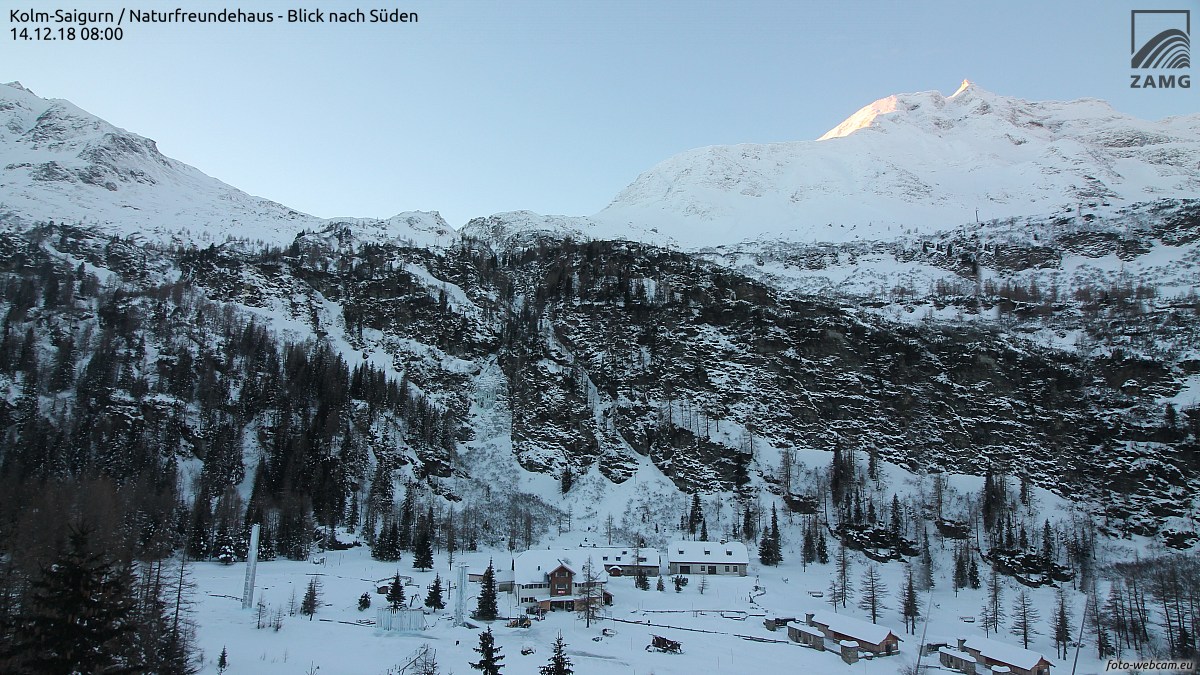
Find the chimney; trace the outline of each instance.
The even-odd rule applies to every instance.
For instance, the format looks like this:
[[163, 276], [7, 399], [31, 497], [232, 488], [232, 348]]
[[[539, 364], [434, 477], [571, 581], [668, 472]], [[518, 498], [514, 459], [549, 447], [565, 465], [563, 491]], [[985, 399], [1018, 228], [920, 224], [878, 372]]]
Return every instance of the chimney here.
[[814, 625], [813, 621], [814, 613], [808, 611], [805, 615], [806, 619], [805, 620], [807, 625], [812, 626]]
[[961, 652], [965, 652], [965, 638], [958, 638], [957, 643], [958, 645], [957, 649]]

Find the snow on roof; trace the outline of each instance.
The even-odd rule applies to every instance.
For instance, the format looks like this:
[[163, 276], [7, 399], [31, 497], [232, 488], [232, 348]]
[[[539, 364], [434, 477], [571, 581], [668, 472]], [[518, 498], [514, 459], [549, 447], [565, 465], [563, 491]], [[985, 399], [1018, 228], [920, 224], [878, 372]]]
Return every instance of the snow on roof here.
[[861, 620], [848, 616], [826, 611], [820, 611], [813, 614], [813, 622], [827, 626], [830, 631], [853, 638], [857, 640], [877, 645], [882, 643], [893, 632], [885, 626]]
[[591, 557], [594, 567], [594, 572], [598, 581], [607, 582], [608, 578], [597, 555], [592, 550], [578, 549], [559, 549], [555, 550], [530, 550], [519, 554], [514, 560], [514, 582], [523, 585], [547, 582], [546, 575], [563, 565], [575, 575], [575, 583], [583, 582], [580, 576], [587, 561]]
[[964, 644], [966, 648], [978, 651], [985, 658], [1027, 670], [1032, 670], [1039, 662], [1045, 658], [1042, 654], [1013, 645], [986, 638], [976, 637], [970, 637], [965, 640]]
[[629, 546], [611, 547], [601, 547], [597, 546], [587, 547], [581, 546], [578, 550], [577, 555], [582, 556], [592, 555], [595, 563], [607, 566], [626, 566], [634, 563], [634, 555], [641, 559], [640, 564], [654, 566], [659, 565], [660, 555], [657, 549], [644, 547], [638, 548]]
[[938, 651], [947, 655], [968, 662], [973, 663], [977, 662], [975, 658], [969, 654], [947, 647], [942, 647]]
[[670, 543], [668, 549], [668, 562], [673, 563], [735, 564], [748, 564], [749, 560], [747, 549], [743, 543], [736, 542], [676, 541]]
[[800, 622], [787, 622], [787, 628], [796, 630], [803, 633], [820, 637], [823, 637], [823, 633], [817, 628]]

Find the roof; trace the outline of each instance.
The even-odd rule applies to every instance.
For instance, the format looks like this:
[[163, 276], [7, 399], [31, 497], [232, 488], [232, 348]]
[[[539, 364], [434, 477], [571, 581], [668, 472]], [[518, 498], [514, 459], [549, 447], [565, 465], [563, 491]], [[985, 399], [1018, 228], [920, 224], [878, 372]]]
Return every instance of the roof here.
[[592, 555], [595, 563], [607, 566], [628, 566], [634, 563], [634, 557], [635, 551], [641, 560], [638, 564], [642, 566], [649, 566], [658, 567], [660, 559], [660, 555], [657, 549], [645, 547], [639, 548], [627, 546], [611, 547], [601, 547], [597, 546], [587, 547], [580, 546], [576, 555], [583, 556], [586, 561], [586, 555]]
[[678, 541], [669, 543], [667, 554], [669, 563], [737, 564], [749, 564], [749, 559], [747, 549], [745, 545], [739, 542]]
[[970, 637], [965, 640], [964, 644], [965, 648], [978, 651], [982, 657], [1026, 670], [1031, 670], [1041, 661], [1045, 658], [1042, 654], [1013, 645], [986, 638], [976, 637]]
[[824, 637], [820, 630], [815, 627], [799, 622], [792, 621], [787, 623], [787, 628], [796, 630], [803, 633], [820, 637]]
[[875, 624], [848, 616], [827, 611], [820, 611], [813, 614], [813, 622], [827, 626], [830, 631], [864, 642], [877, 645], [882, 643], [890, 635], [895, 635], [890, 629], [883, 625]]
[[513, 562], [514, 583], [523, 585], [547, 582], [546, 575], [562, 565], [576, 575], [576, 582], [582, 582], [580, 576], [585, 565], [590, 556], [595, 567], [595, 573], [598, 581], [607, 583], [608, 577], [599, 561], [599, 557], [590, 550], [576, 549], [559, 549], [555, 550], [530, 550], [518, 554]]
[[976, 659], [969, 654], [947, 647], [941, 647], [939, 652], [966, 662], [975, 663]]

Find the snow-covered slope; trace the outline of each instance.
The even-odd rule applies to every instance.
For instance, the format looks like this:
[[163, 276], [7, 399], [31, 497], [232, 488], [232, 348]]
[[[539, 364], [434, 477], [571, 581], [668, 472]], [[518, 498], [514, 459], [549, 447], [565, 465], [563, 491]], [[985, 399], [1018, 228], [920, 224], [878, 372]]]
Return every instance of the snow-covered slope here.
[[891, 238], [904, 232], [930, 232], [977, 220], [983, 220], [1088, 209], [1101, 210], [1163, 198], [1200, 197], [1200, 114], [1146, 122], [1118, 112], [1099, 99], [1035, 102], [997, 95], [966, 82], [949, 98], [935, 91], [889, 96], [864, 107], [816, 141], [716, 146], [688, 151], [664, 161], [636, 179], [596, 219], [611, 226], [636, 223], [689, 246], [710, 246], [760, 238], [832, 242]]
[[286, 245], [302, 230], [324, 229], [329, 223], [349, 223], [368, 237], [405, 240], [422, 245], [438, 245], [454, 234], [437, 213], [404, 213], [386, 220], [362, 219], [321, 219], [245, 193], [180, 162], [161, 155], [153, 141], [118, 128], [64, 100], [42, 99], [15, 82], [0, 86], [0, 225], [12, 227], [50, 219], [88, 224], [122, 236], [136, 234], [151, 240], [217, 244], [232, 238]]

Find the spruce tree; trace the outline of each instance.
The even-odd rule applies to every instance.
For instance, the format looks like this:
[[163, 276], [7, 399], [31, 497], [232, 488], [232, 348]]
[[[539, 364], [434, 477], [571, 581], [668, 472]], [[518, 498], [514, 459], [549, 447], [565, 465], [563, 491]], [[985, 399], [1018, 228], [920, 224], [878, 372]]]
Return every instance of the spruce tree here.
[[500, 652], [500, 648], [495, 645], [494, 637], [489, 627], [486, 631], [479, 633], [479, 645], [472, 650], [481, 655], [479, 662], [469, 662], [470, 667], [487, 675], [501, 675], [501, 662], [504, 658]]
[[665, 592], [665, 584], [661, 575], [660, 575], [657, 580], [656, 586], [656, 590], [660, 592]]
[[648, 577], [645, 571], [639, 566], [636, 573], [635, 582], [635, 587], [641, 590], [645, 591], [649, 590], [649, 584]]
[[135, 605], [131, 568], [91, 548], [89, 528], [85, 525], [70, 532], [65, 550], [31, 583], [28, 598], [15, 618], [13, 640], [8, 649], [11, 665], [17, 673], [87, 673], [128, 672], [138, 665], [128, 661], [138, 635], [134, 616]]
[[773, 503], [772, 508], [771, 528], [772, 548], [774, 559], [774, 565], [778, 565], [783, 560], [782, 553], [782, 543], [779, 529], [777, 513], [775, 505]]
[[703, 517], [703, 511], [698, 493], [693, 495], [690, 511], [687, 520], [687, 529], [690, 535], [695, 536], [699, 525]]
[[1057, 608], [1053, 624], [1053, 639], [1060, 658], [1067, 658], [1067, 653], [1071, 637], [1071, 620], [1064, 590], [1060, 588], [1057, 595]]
[[560, 631], [553, 645], [553, 652], [548, 663], [540, 668], [539, 675], [572, 675], [573, 671], [572, 667], [572, 663], [565, 653], [565, 643]]
[[565, 466], [561, 475], [561, 482], [560, 486], [562, 494], [567, 494], [573, 486], [574, 478], [572, 471], [569, 465]]
[[905, 586], [901, 595], [901, 613], [905, 623], [905, 628], [911, 634], [915, 634], [916, 626], [916, 622], [920, 617], [919, 603], [914, 582], [914, 574], [910, 565], [906, 574]]
[[406, 607], [406, 598], [402, 580], [397, 570], [390, 586], [386, 598], [391, 609], [396, 610]]
[[309, 616], [310, 622], [317, 611], [319, 603], [319, 588], [317, 580], [314, 576], [310, 580], [301, 604], [300, 612], [304, 615]]
[[426, 607], [436, 610], [441, 610], [445, 608], [445, 603], [443, 597], [442, 583], [440, 579], [440, 575], [436, 575], [434, 580], [428, 590], [424, 603]]
[[223, 674], [228, 668], [228, 661], [227, 650], [223, 645], [222, 651], [219, 656], [217, 663], [217, 669], [219, 674]]
[[414, 545], [414, 556], [413, 565], [414, 569], [418, 569], [424, 571], [433, 568], [432, 535], [432, 518], [426, 518], [424, 523], [418, 529]]
[[816, 548], [816, 553], [817, 561], [821, 564], [828, 564], [829, 560], [827, 541], [826, 535], [823, 528], [821, 528], [818, 533]]
[[478, 598], [475, 619], [492, 621], [498, 616], [497, 601], [497, 593], [494, 568], [490, 559], [489, 564], [483, 575], [481, 582], [481, 589]]

